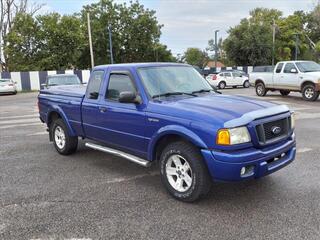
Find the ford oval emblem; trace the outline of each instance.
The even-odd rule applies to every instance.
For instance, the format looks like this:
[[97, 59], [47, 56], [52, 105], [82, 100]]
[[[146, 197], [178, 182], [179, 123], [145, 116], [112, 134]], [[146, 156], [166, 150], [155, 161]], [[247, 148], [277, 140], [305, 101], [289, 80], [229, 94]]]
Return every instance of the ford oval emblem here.
[[271, 129], [272, 133], [275, 135], [276, 135], [280, 134], [282, 129], [281, 128], [277, 126], [273, 126]]

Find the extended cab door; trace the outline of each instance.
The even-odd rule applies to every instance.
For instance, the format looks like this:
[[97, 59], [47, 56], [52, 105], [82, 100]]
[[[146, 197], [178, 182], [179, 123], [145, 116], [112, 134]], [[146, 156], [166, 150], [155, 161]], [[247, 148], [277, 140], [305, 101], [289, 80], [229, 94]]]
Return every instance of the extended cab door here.
[[126, 150], [140, 156], [145, 157], [147, 152], [148, 140], [145, 136], [146, 121], [145, 106], [142, 101], [140, 104], [136, 103], [123, 103], [119, 102], [119, 97], [121, 92], [133, 92], [140, 96], [134, 79], [129, 71], [111, 71], [107, 76], [108, 81], [104, 89], [106, 89], [103, 96], [100, 101], [100, 110], [97, 119], [97, 123], [100, 130], [99, 136], [100, 140], [116, 147]]
[[282, 70], [279, 74], [275, 73], [275, 75], [277, 75], [276, 79], [274, 76], [274, 84], [275, 88], [280, 89], [297, 90], [300, 88], [299, 81], [299, 77], [298, 70], [295, 65], [294, 63], [290, 62], [287, 63], [286, 62]]

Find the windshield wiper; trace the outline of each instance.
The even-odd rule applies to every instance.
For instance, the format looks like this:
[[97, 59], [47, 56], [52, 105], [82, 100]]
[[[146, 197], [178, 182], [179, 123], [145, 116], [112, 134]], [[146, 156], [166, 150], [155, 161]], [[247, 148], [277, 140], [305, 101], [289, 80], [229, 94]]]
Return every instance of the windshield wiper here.
[[201, 90], [193, 91], [192, 94], [198, 93], [211, 92], [211, 90], [209, 89], [199, 89]]
[[198, 96], [192, 93], [182, 92], [169, 92], [167, 93], [160, 94], [154, 95], [152, 96], [153, 100], [155, 98], [164, 96], [165, 97], [177, 95], [187, 95], [196, 97]]

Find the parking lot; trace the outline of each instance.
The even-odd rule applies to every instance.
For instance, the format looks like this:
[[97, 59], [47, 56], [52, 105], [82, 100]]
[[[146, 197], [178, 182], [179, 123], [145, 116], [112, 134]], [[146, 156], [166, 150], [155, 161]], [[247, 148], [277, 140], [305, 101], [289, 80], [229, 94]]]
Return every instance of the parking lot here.
[[[303, 101], [300, 94], [294, 93], [282, 98], [279, 93], [269, 93], [263, 100], [287, 105], [296, 112], [296, 132], [298, 149], [296, 160], [287, 167], [271, 175], [256, 181], [249, 181], [238, 183], [215, 183], [208, 197], [196, 203], [190, 204], [177, 201], [168, 195], [161, 183], [157, 166], [146, 169], [123, 159], [85, 148], [82, 140], [76, 155], [60, 156], [48, 140], [48, 135], [38, 118], [36, 103], [37, 92], [0, 97], [0, 239], [220, 239], [320, 239], [320, 138], [320, 100], [313, 102]], [[224, 89], [223, 94], [240, 95], [257, 98], [253, 88], [247, 89]]]

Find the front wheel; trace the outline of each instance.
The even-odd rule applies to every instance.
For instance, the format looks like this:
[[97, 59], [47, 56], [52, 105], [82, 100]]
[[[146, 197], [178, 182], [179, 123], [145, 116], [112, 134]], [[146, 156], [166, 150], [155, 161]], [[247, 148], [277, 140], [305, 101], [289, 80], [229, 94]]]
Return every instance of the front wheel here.
[[163, 151], [160, 158], [160, 169], [161, 179], [167, 190], [172, 196], [179, 200], [187, 202], [192, 202], [204, 196], [209, 192], [211, 185], [211, 179], [206, 166], [198, 149], [190, 144], [183, 142], [175, 142], [168, 145]]
[[309, 85], [304, 86], [302, 90], [302, 95], [304, 100], [309, 101], [315, 101], [317, 100], [319, 96], [319, 92], [317, 92], [314, 85], [310, 84], [307, 84]]
[[267, 92], [267, 89], [266, 89], [264, 84], [262, 82], [258, 82], [260, 83], [257, 83], [255, 87], [256, 91], [256, 94], [259, 96], [265, 96]]
[[68, 155], [75, 152], [77, 148], [78, 142], [78, 138], [69, 135], [67, 128], [63, 120], [59, 118], [53, 122], [50, 128], [50, 133], [53, 139], [53, 142], [56, 149], [60, 154], [64, 155]]

